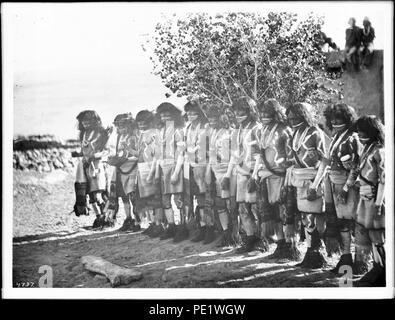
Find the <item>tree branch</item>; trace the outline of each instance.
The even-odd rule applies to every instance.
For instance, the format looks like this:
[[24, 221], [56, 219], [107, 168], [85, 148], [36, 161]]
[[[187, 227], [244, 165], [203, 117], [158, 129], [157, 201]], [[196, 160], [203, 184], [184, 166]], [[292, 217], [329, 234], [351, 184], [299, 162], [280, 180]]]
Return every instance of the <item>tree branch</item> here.
[[198, 81], [194, 80], [197, 85], [202, 89], [214, 97], [219, 100], [226, 105], [231, 106], [231, 104], [225, 101], [220, 97], [212, 92], [212, 91], [208, 89], [202, 84]]
[[257, 90], [258, 74], [258, 70], [256, 58], [254, 60], [254, 84], [253, 95], [256, 102], [257, 100]]
[[230, 94], [228, 90], [228, 88], [226, 84], [226, 83], [222, 77], [221, 76], [221, 80], [225, 88], [225, 90], [227, 94], [230, 104], [232, 105], [232, 100]]
[[[250, 95], [248, 94], [247, 93], [243, 86], [236, 80], [235, 80], [229, 72], [224, 68], [222, 66], [219, 62], [215, 56], [213, 56], [213, 58], [215, 61], [217, 65], [217, 66], [221, 67], [221, 68], [224, 72], [232, 81], [232, 82], [236, 84], [238, 88], [240, 88], [245, 95], [249, 98], [251, 99]], [[220, 71], [219, 68], [218, 69], [217, 67], [218, 71]], [[221, 73], [223, 74], [222, 71]]]
[[273, 74], [275, 79], [276, 79], [278, 89], [279, 91], [283, 90], [281, 88], [281, 86], [277, 77], [276, 73], [271, 64], [271, 61], [269, 56], [267, 52], [266, 53], [266, 58], [267, 56], [269, 66]]
[[257, 100], [260, 101], [263, 96], [264, 98], [264, 96], [269, 89], [271, 88], [271, 84], [269, 84], [262, 94], [259, 96]]

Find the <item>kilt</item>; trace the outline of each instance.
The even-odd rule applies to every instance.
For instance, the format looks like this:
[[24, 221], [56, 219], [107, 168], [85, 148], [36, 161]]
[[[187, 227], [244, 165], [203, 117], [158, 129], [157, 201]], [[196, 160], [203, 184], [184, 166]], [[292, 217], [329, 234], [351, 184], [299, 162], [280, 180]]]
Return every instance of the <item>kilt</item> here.
[[385, 228], [385, 217], [384, 204], [382, 207], [381, 216], [376, 217], [377, 210], [375, 204], [375, 195], [373, 190], [371, 186], [362, 182], [360, 188], [360, 197], [357, 209], [357, 222], [363, 226], [368, 229], [381, 229]]
[[158, 183], [154, 183], [154, 177], [152, 177], [153, 181], [152, 183], [147, 182], [147, 177], [149, 176], [150, 172], [150, 168], [152, 164], [152, 162], [144, 162], [142, 163], [138, 163], [137, 183], [138, 187], [139, 195], [140, 198], [145, 198], [154, 195], [160, 195], [160, 184]]
[[282, 187], [284, 183], [284, 177], [276, 176], [277, 175], [272, 175], [266, 179], [267, 183], [268, 193], [268, 199], [270, 204], [273, 204], [280, 201], [281, 191]]
[[245, 175], [238, 172], [237, 174], [236, 187], [236, 201], [239, 202], [255, 203], [257, 200], [257, 196], [256, 192], [249, 193], [247, 190], [247, 183], [250, 177], [249, 175]]
[[375, 219], [376, 212], [375, 201], [374, 199], [368, 200], [360, 199], [357, 208], [357, 222], [363, 226], [367, 229], [385, 229], [385, 213], [383, 209], [381, 215]]
[[188, 181], [189, 183], [188, 187], [187, 185], [185, 189], [189, 189], [189, 193], [193, 195], [196, 194], [205, 193], [206, 191], [205, 175], [206, 171], [206, 164], [193, 164], [186, 162], [184, 162], [184, 181]]
[[171, 163], [162, 162], [160, 165], [161, 175], [160, 173], [161, 179], [161, 190], [162, 194], [172, 194], [179, 193], [183, 192], [183, 173], [181, 169], [180, 172], [178, 176], [178, 181], [176, 184], [172, 184], [171, 181], [171, 177], [174, 172], [175, 168], [175, 164], [173, 160]]
[[339, 171], [330, 171], [329, 176], [333, 198], [333, 201], [336, 209], [337, 217], [341, 219], [354, 219], [354, 221], [356, 217], [356, 213], [358, 202], [358, 193], [356, 189], [352, 187], [349, 189], [346, 203], [344, 204], [338, 202], [337, 197], [342, 190], [344, 185], [347, 180], [347, 174], [344, 170], [343, 172]]
[[[205, 197], [206, 189], [205, 178], [204, 180], [206, 167], [204, 164], [204, 167], [202, 166], [191, 168], [193, 167], [185, 168], [184, 166], [184, 177], [186, 176], [189, 178], [184, 178], [184, 202], [185, 206], [193, 206], [193, 196], [196, 196], [196, 199], [199, 206], [204, 207], [206, 203], [205, 202]], [[189, 173], [185, 173], [185, 170], [189, 170]]]
[[[222, 180], [227, 171], [228, 167], [228, 163], [224, 163], [220, 164], [215, 164], [211, 166], [212, 171], [215, 179], [215, 191], [216, 197], [222, 198], [227, 199], [225, 198], [230, 198], [231, 194], [231, 189], [227, 190], [222, 190], [221, 183]], [[231, 185], [232, 183], [232, 178], [231, 180]], [[234, 186], [233, 187], [235, 190]]]
[[[121, 167], [115, 170], [117, 170], [117, 194], [118, 196], [122, 196], [122, 194], [127, 195], [132, 192], [136, 190], [137, 178], [137, 166], [135, 166], [135, 162], [133, 161], [128, 161], [121, 165]], [[121, 172], [129, 172], [130, 170], [134, 165], [135, 167], [136, 168], [131, 171], [132, 172], [125, 174]], [[120, 193], [118, 193], [119, 190]]]
[[103, 161], [99, 160], [95, 160], [86, 165], [81, 161], [77, 164], [76, 177], [76, 182], [88, 182], [88, 193], [99, 191], [106, 191], [107, 187], [107, 176]]
[[294, 168], [291, 172], [290, 182], [292, 186], [296, 187], [297, 193], [297, 207], [299, 211], [307, 213], [323, 213], [323, 190], [321, 184], [317, 189], [317, 194], [318, 198], [313, 201], [309, 201], [306, 199], [309, 188], [318, 170], [308, 168], [304, 169]]

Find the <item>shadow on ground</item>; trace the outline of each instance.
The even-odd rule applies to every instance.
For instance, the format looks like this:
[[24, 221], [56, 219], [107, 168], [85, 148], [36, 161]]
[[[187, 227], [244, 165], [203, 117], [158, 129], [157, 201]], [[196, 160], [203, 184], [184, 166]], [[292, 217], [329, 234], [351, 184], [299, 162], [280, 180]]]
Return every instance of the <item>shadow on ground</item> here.
[[[14, 239], [13, 262], [13, 277], [14, 285], [23, 282], [30, 282], [37, 285], [41, 274], [37, 273], [41, 265], [51, 266], [53, 273], [53, 287], [110, 287], [110, 283], [103, 277], [97, 276], [85, 270], [80, 261], [81, 257], [85, 255], [96, 255], [121, 266], [137, 268], [143, 272], [143, 279], [131, 284], [127, 287], [158, 288], [213, 287], [220, 288], [237, 287], [325, 287], [338, 285], [338, 280], [326, 270], [305, 270], [295, 266], [296, 262], [279, 263], [269, 257], [274, 252], [274, 245], [271, 245], [270, 251], [265, 253], [257, 251], [243, 255], [235, 253], [235, 247], [218, 248], [216, 243], [205, 245], [188, 241], [176, 244], [169, 240], [162, 241], [157, 238], [152, 239], [140, 232], [134, 233], [120, 233], [116, 230], [96, 231], [81, 229], [77, 232], [63, 233], [49, 233], [34, 237], [25, 237]], [[304, 244], [300, 244], [300, 251], [305, 252]], [[333, 265], [335, 261], [328, 259], [329, 263]]]

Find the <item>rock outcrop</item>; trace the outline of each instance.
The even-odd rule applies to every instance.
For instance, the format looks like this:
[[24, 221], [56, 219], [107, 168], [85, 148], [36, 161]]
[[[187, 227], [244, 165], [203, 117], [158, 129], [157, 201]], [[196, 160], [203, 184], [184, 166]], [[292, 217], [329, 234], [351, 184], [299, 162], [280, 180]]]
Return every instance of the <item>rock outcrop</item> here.
[[52, 135], [33, 135], [35, 136], [18, 137], [14, 140], [13, 147], [13, 168], [19, 170], [35, 170], [41, 172], [49, 172], [56, 169], [68, 170], [73, 168], [77, 163], [76, 159], [71, 157], [71, 152], [79, 148], [79, 142], [76, 140], [67, 140], [65, 141], [58, 139]]

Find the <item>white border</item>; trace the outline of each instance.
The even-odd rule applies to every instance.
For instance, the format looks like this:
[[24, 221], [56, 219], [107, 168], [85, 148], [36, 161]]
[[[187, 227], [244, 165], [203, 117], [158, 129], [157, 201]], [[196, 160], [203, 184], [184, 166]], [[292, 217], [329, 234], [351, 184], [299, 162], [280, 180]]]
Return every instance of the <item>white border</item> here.
[[[394, 297], [394, 222], [393, 207], [394, 174], [392, 165], [394, 161], [393, 140], [393, 33], [393, 3], [388, 1], [374, 1], [375, 6], [384, 6], [386, 13], [385, 20], [387, 24], [384, 49], [384, 91], [386, 147], [386, 188], [385, 192], [387, 210], [386, 225], [387, 283], [387, 288], [282, 288], [192, 289], [142, 289], [138, 288], [122, 289], [96, 289], [74, 288], [70, 289], [54, 288], [50, 289], [38, 288], [12, 288], [12, 224], [13, 200], [12, 155], [13, 119], [13, 40], [12, 35], [13, 15], [20, 6], [49, 6], [54, 4], [23, 3], [13, 4], [3, 3], [1, 7], [2, 18], [3, 78], [3, 208], [3, 283], [2, 298], [41, 299], [139, 299], [228, 299], [232, 298], [245, 299], [260, 299], [264, 298], [275, 299], [299, 299], [303, 298], [316, 299], [369, 299], [390, 298]], [[188, 11], [202, 11], [206, 12], [229, 11], [254, 11], [261, 9], [282, 10], [286, 11], [295, 8], [315, 11], [324, 6], [336, 6], [345, 5], [364, 6], [370, 2], [348, 2], [275, 2], [265, 3], [261, 2], [203, 3], [178, 3], [174, 4], [166, 3], [91, 3], [55, 4], [66, 5], [135, 6], [135, 8], [149, 10], [154, 8], [166, 12], [184, 13]]]

